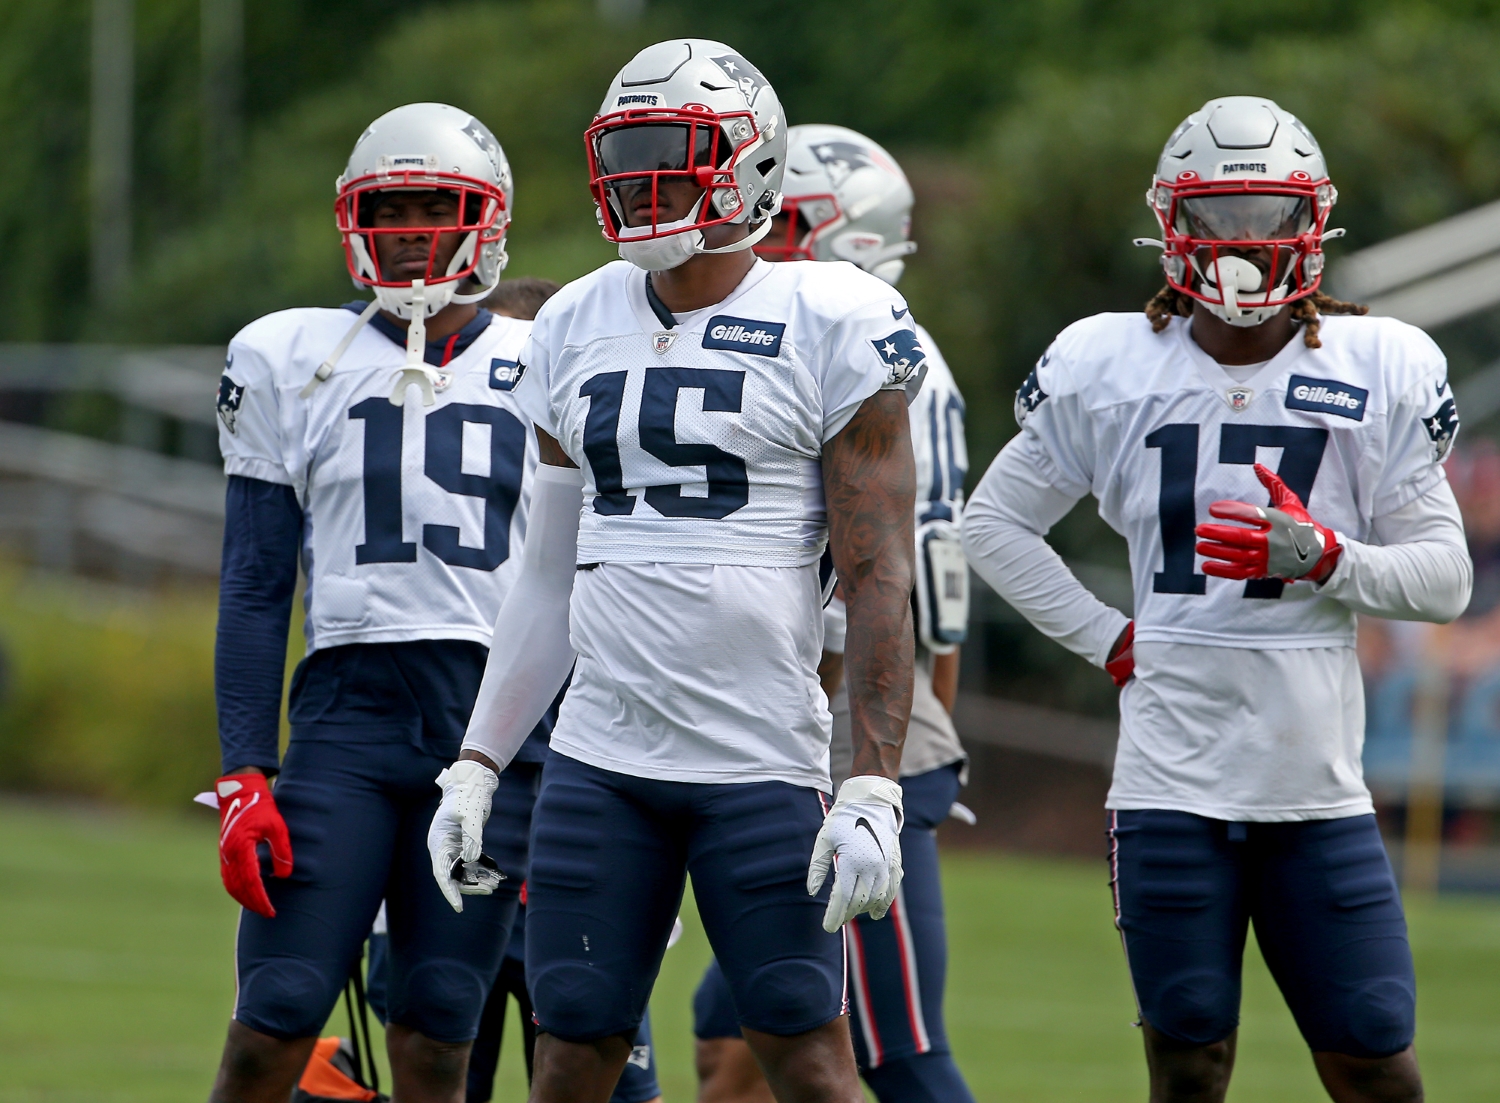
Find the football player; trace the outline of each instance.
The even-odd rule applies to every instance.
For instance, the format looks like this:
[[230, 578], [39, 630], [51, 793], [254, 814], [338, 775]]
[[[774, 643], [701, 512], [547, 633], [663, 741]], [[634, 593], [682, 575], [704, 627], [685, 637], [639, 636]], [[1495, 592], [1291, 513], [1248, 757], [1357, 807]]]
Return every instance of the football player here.
[[[1355, 614], [1447, 623], [1466, 607], [1473, 577], [1458, 509], [1441, 465], [1458, 425], [1443, 354], [1421, 330], [1332, 299], [1318, 290], [1335, 193], [1319, 145], [1301, 122], [1266, 98], [1232, 97], [1208, 102], [1169, 137], [1146, 198], [1159, 223], [1167, 284], [1141, 314], [1101, 314], [1067, 327], [1044, 354], [1016, 397], [1021, 430], [998, 455], [966, 508], [963, 541], [973, 567], [1042, 631], [1110, 672], [1122, 687], [1120, 742], [1107, 804], [1114, 902], [1144, 1034], [1153, 1100], [1223, 1100], [1234, 1059], [1244, 943], [1249, 922], [1330, 1095], [1339, 1101], [1419, 1100], [1422, 1089], [1413, 1048], [1415, 985], [1403, 911], [1360, 769], [1365, 710], [1355, 646]], [[1094, 599], [1043, 540], [1048, 528], [1091, 492], [1105, 521], [1127, 538], [1134, 580], [1134, 621]]]
[[[457, 752], [482, 675], [495, 615], [517, 572], [536, 453], [528, 419], [510, 393], [529, 323], [494, 316], [479, 305], [500, 279], [514, 192], [504, 152], [480, 120], [448, 105], [415, 103], [382, 115], [359, 137], [338, 185], [336, 212], [351, 278], [374, 298], [342, 309], [290, 309], [255, 321], [232, 339], [219, 395], [220, 440], [229, 479], [215, 674], [224, 772], [216, 787], [221, 813], [221, 868], [226, 888], [243, 906], [236, 948], [237, 997], [213, 1100], [284, 1102], [356, 960], [383, 896], [388, 903], [387, 1040], [398, 1099], [453, 1100], [462, 1094], [468, 1049], [500, 960], [525, 872], [529, 809], [545, 749], [544, 730], [525, 743], [498, 784], [505, 797], [484, 835], [490, 868], [471, 867], [466, 878], [499, 886], [462, 915], [454, 913], [428, 875], [423, 840], [440, 795], [430, 776]], [[288, 707], [292, 737], [284, 759], [278, 755], [278, 726], [287, 632], [299, 561], [306, 573], [306, 656], [293, 677]]]
[[[860, 915], [847, 928], [853, 990], [853, 1036], [860, 1073], [882, 1103], [972, 1103], [972, 1096], [950, 1053], [942, 1009], [947, 957], [935, 829], [950, 814], [967, 760], [950, 717], [957, 684], [958, 648], [966, 621], [967, 573], [959, 543], [967, 453], [963, 434], [963, 398], [928, 332], [916, 325], [929, 370], [909, 413], [920, 490], [916, 508], [918, 649], [912, 713], [900, 768], [905, 823], [901, 836], [904, 878], [886, 922]], [[915, 244], [909, 239], [913, 192], [897, 162], [879, 144], [845, 127], [812, 124], [790, 128], [782, 210], [757, 253], [768, 260], [846, 260], [895, 285]], [[769, 1096], [740, 1030], [722, 970], [712, 961], [694, 997], [695, 1060], [703, 1103], [751, 1103]], [[835, 785], [848, 776], [852, 751], [847, 694], [841, 689], [844, 603], [836, 596], [825, 617], [823, 684], [834, 718], [830, 768]]]
[[[604, 1100], [625, 1063], [679, 905], [686, 873], [751, 1046], [779, 1096], [857, 1103], [861, 1096], [846, 1017], [841, 925], [858, 913], [887, 911], [900, 881], [901, 790], [895, 779], [911, 703], [914, 472], [905, 391], [919, 378], [924, 356], [903, 300], [888, 285], [848, 264], [771, 265], [750, 251], [771, 229], [786, 161], [786, 122], [774, 90], [752, 64], [723, 43], [676, 39], [644, 49], [615, 77], [585, 143], [602, 230], [624, 258], [570, 284], [542, 308], [524, 352], [517, 398], [536, 423], [542, 452], [522, 573], [495, 623], [498, 637], [527, 639], [523, 651], [492, 654], [461, 759], [444, 774], [445, 794], [430, 836], [434, 875], [448, 886], [455, 861], [477, 859], [497, 777], [577, 658], [536, 803], [527, 927], [527, 972], [538, 1028], [533, 1100]], [[820, 560], [826, 542], [845, 587], [854, 768], [825, 817], [831, 718], [816, 676], [822, 641]]]

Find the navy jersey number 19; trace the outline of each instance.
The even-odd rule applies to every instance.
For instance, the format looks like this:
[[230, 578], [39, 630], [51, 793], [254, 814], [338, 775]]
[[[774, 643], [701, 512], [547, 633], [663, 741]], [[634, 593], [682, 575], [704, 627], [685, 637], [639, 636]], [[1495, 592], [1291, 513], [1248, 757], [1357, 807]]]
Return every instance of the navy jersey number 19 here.
[[[485, 503], [483, 548], [462, 546], [456, 525], [423, 524], [423, 546], [446, 564], [490, 571], [508, 559], [511, 519], [520, 495], [526, 444], [525, 426], [509, 412], [492, 406], [452, 403], [426, 417], [425, 475], [451, 494], [481, 498]], [[403, 410], [382, 397], [371, 397], [350, 408], [348, 418], [365, 421], [364, 468], [365, 542], [356, 546], [356, 564], [416, 562], [416, 543], [402, 540], [403, 511], [401, 498]], [[487, 477], [462, 471], [463, 425], [469, 423], [490, 425], [490, 463]]]
[[[1188, 423], [1162, 425], [1144, 439], [1145, 447], [1161, 450], [1158, 511], [1163, 551], [1163, 569], [1155, 574], [1152, 591], [1159, 593], [1205, 595], [1207, 576], [1195, 572], [1196, 485], [1198, 465], [1199, 425]], [[1309, 500], [1330, 434], [1323, 428], [1233, 423], [1221, 426], [1218, 463], [1254, 465], [1258, 447], [1281, 448], [1283, 452], [1277, 474], [1304, 503]], [[1255, 599], [1279, 599], [1286, 583], [1279, 579], [1254, 579], [1246, 581], [1243, 597]]]

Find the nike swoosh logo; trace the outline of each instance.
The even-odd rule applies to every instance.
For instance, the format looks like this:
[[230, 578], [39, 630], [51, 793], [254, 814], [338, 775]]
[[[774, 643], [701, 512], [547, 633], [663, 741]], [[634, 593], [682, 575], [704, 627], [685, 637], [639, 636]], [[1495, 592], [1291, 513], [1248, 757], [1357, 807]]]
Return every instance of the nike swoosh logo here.
[[249, 803], [240, 808], [241, 798], [237, 797], [230, 805], [226, 813], [220, 839], [221, 846], [239, 818], [242, 818], [245, 813], [258, 802], [259, 792], [253, 796]]
[[1447, 381], [1445, 380], [1435, 386], [1436, 394], [1438, 397], [1442, 397], [1447, 387]]
[[1304, 548], [1299, 538], [1302, 534], [1299, 529], [1293, 528], [1290, 533], [1293, 549], [1298, 558], [1299, 564], [1306, 564], [1312, 557], [1312, 546], [1316, 541], [1311, 541], [1308, 547]]
[[899, 320], [905, 317], [909, 312], [909, 307], [899, 311], [893, 306], [890, 307], [893, 319]]
[[883, 857], [884, 857], [884, 851], [876, 834], [872, 826], [865, 817], [860, 816], [857, 820], [855, 826], [856, 830], [863, 828], [868, 832]]

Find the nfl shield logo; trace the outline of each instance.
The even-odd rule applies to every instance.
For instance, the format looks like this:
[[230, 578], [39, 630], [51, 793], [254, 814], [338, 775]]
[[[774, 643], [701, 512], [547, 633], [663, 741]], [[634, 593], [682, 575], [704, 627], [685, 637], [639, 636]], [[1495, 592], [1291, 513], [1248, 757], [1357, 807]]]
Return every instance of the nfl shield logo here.
[[1231, 408], [1236, 412], [1243, 411], [1249, 404], [1255, 392], [1247, 388], [1230, 388], [1226, 393]]
[[669, 331], [661, 331], [654, 334], [653, 341], [653, 345], [654, 351], [658, 354], [665, 354], [676, 340], [676, 333]]

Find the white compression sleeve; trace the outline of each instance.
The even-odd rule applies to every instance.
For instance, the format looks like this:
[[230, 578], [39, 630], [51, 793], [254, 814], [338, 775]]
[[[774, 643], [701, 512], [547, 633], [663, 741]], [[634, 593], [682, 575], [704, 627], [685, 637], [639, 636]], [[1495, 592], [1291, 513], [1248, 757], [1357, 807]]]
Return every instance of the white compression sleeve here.
[[1363, 543], [1340, 537], [1345, 549], [1334, 572], [1320, 590], [1359, 613], [1393, 619], [1448, 623], [1464, 612], [1472, 592], [1473, 568], [1466, 544], [1461, 513], [1446, 478], [1423, 495], [1390, 514], [1373, 519], [1373, 543]]
[[1037, 465], [1026, 456], [1027, 439], [1024, 433], [1012, 439], [993, 462], [965, 507], [962, 529], [964, 552], [977, 573], [1040, 631], [1100, 667], [1130, 619], [1098, 599], [1076, 577], [1043, 537], [1047, 531], [1071, 510], [1079, 499], [1059, 490], [1044, 479]]
[[483, 752], [503, 771], [551, 704], [576, 659], [569, 636], [569, 606], [575, 571], [583, 481], [580, 469], [543, 465], [537, 466], [521, 568], [497, 616], [488, 660], [462, 749]]

